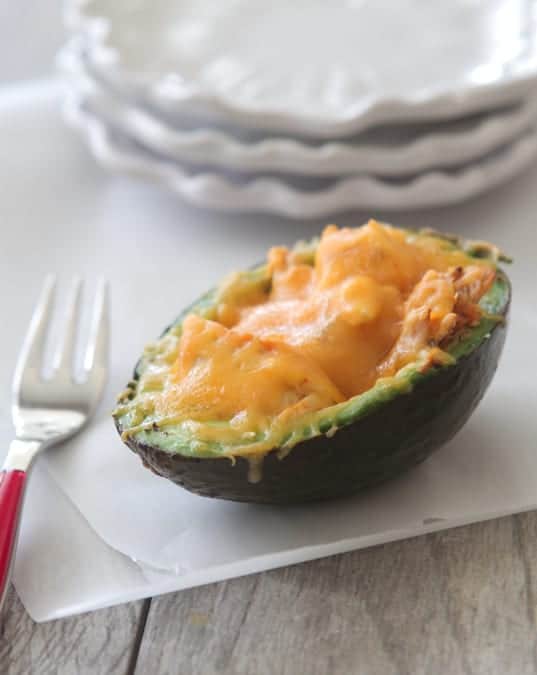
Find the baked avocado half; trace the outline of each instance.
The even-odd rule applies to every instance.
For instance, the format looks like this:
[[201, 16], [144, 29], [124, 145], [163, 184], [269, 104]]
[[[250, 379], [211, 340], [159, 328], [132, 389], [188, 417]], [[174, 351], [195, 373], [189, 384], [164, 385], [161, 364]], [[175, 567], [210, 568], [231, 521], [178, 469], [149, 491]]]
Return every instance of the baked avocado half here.
[[299, 503], [351, 495], [411, 468], [452, 438], [466, 422], [491, 383], [505, 339], [511, 290], [507, 275], [497, 266], [504, 258], [492, 244], [465, 241], [426, 230], [410, 231], [371, 221], [360, 228], [327, 227], [320, 238], [288, 248], [271, 248], [265, 263], [231, 275], [188, 307], [143, 354], [113, 414], [121, 438], [152, 471], [199, 495], [239, 501], [280, 504]]

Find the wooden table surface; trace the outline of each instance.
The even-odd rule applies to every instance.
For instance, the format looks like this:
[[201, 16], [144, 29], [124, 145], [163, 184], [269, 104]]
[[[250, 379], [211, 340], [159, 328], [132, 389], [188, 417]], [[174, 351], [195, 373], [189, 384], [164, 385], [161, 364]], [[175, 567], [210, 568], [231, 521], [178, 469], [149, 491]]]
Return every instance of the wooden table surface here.
[[43, 624], [32, 623], [13, 590], [9, 594], [0, 625], [0, 675], [82, 675], [88, 674], [195, 675], [356, 675], [482, 674], [517, 675], [537, 674], [537, 636], [535, 594], [537, 586], [537, 511], [345, 554]]

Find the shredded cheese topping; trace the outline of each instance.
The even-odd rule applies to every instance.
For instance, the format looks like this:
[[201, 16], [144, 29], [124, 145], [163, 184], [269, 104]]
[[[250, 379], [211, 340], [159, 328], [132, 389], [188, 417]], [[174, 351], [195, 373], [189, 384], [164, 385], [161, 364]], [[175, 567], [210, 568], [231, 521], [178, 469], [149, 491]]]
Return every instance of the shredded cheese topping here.
[[316, 249], [279, 247], [269, 250], [265, 278], [237, 274], [222, 284], [209, 316], [190, 314], [184, 319], [180, 335], [170, 333], [146, 351], [145, 366], [138, 385], [129, 434], [156, 424], [161, 428], [179, 423], [204, 440], [241, 438], [243, 443], [264, 437], [263, 447], [271, 446], [267, 438], [281, 432], [305, 415], [342, 402], [371, 388], [381, 378], [392, 377], [406, 365], [419, 361], [424, 368], [449, 358], [442, 347], [463, 328], [478, 323], [482, 313], [477, 303], [495, 281], [495, 266], [488, 261], [473, 259], [462, 250], [434, 236], [417, 235], [372, 221], [355, 229], [327, 226]]

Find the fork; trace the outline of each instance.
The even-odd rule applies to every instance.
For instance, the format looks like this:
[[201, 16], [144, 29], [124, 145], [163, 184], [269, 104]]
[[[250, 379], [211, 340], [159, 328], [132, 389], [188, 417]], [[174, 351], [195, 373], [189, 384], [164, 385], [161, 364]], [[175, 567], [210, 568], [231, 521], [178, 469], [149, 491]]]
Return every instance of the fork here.
[[5, 598], [15, 551], [24, 494], [30, 468], [38, 454], [44, 449], [68, 439], [79, 431], [91, 417], [102, 395], [107, 375], [108, 345], [108, 308], [106, 283], [100, 282], [95, 300], [89, 338], [84, 359], [84, 378], [76, 378], [74, 365], [78, 323], [81, 309], [81, 280], [75, 280], [68, 305], [65, 332], [61, 347], [56, 351], [52, 376], [44, 378], [44, 349], [54, 301], [55, 279], [51, 276], [46, 279], [43, 290], [33, 315], [15, 370], [12, 393], [12, 413], [15, 435], [0, 473], [0, 611]]

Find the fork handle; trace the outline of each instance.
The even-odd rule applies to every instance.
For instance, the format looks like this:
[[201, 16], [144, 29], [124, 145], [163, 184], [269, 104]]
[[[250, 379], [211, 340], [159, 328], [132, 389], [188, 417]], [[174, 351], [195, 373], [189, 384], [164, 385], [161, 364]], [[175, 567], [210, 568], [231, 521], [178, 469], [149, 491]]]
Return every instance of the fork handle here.
[[24, 492], [24, 487], [27, 475], [25, 471], [17, 469], [0, 470], [0, 609], [6, 594], [10, 576], [11, 564], [15, 551], [19, 521], [22, 509], [22, 503]]

